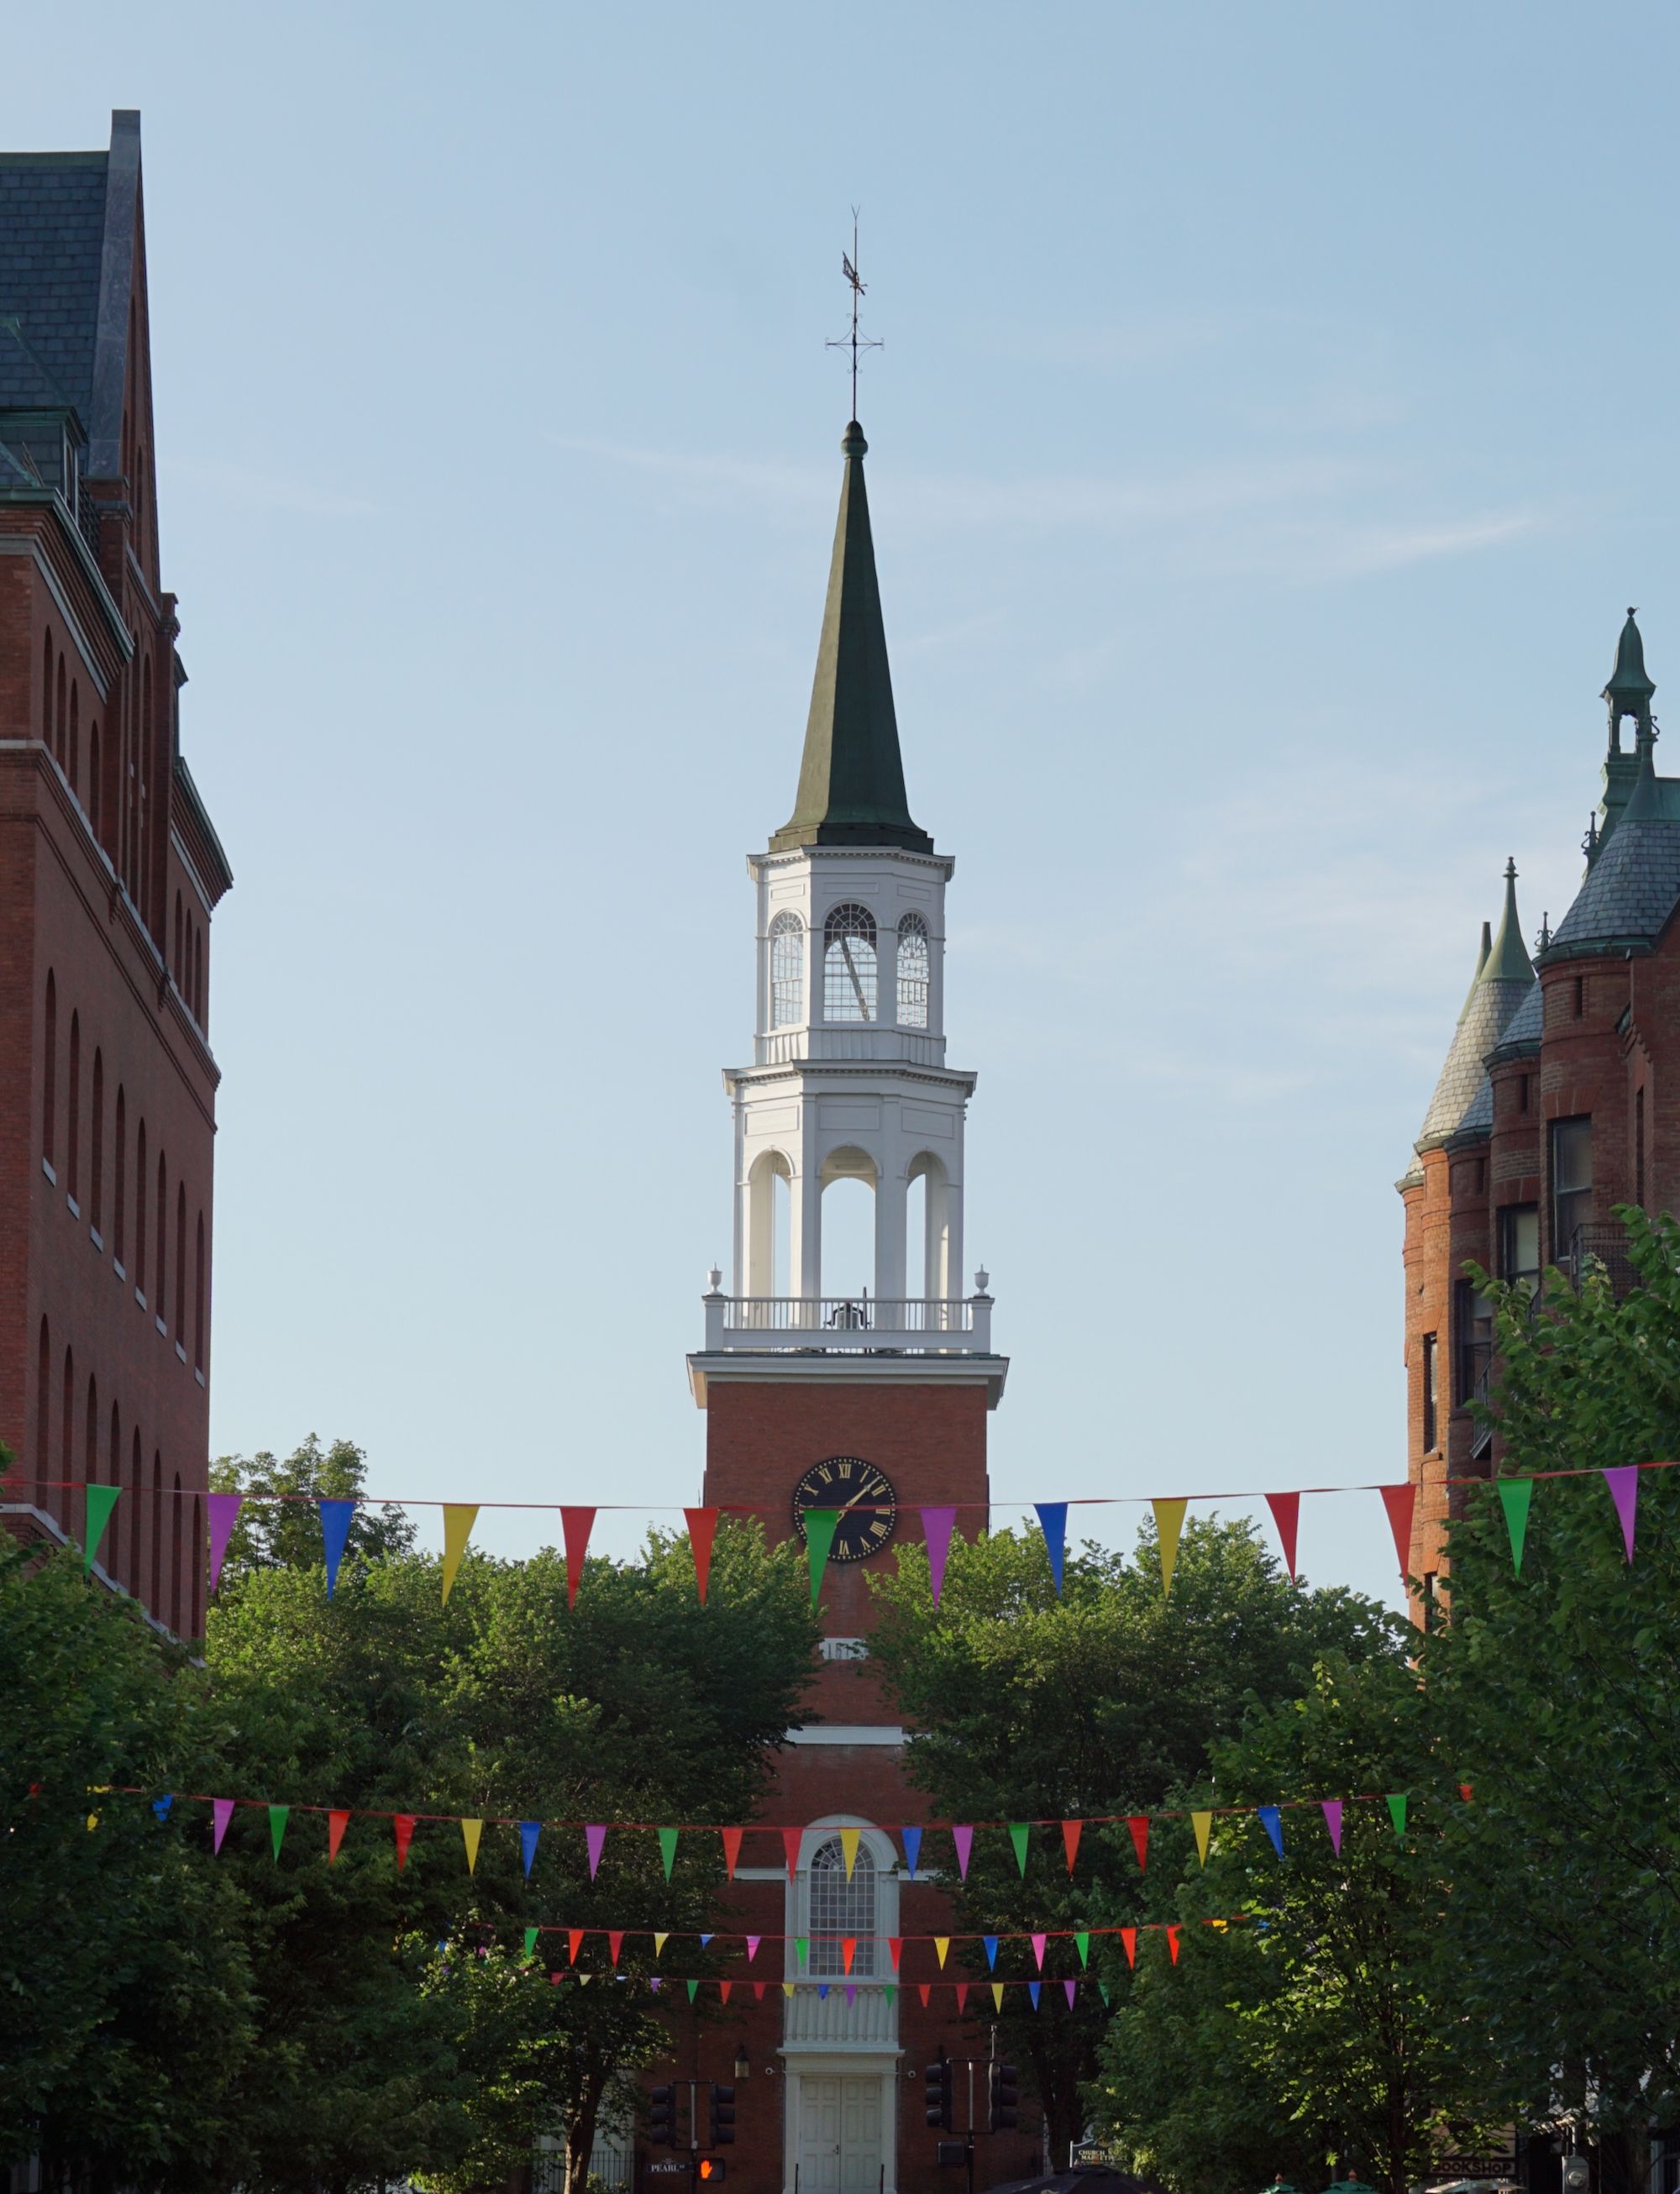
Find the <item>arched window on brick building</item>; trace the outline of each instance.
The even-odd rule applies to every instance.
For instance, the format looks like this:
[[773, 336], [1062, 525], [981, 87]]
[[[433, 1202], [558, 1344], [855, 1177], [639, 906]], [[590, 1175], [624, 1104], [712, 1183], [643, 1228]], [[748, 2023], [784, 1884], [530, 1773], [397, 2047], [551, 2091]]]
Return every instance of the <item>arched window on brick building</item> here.
[[196, 1640], [204, 1635], [204, 1589], [205, 1580], [205, 1559], [202, 1497], [195, 1494], [193, 1503], [192, 1535], [188, 1555], [190, 1568], [190, 1637]]
[[201, 1211], [197, 1217], [194, 1301], [193, 1363], [195, 1370], [202, 1373], [204, 1364], [204, 1340], [206, 1308], [205, 1231], [204, 1216]]
[[159, 1318], [166, 1318], [167, 1242], [168, 1210], [166, 1155], [160, 1148], [158, 1157], [157, 1179], [155, 1255], [155, 1284], [152, 1301], [154, 1313]]
[[68, 756], [68, 772], [72, 790], [80, 798], [79, 755], [80, 737], [78, 685], [72, 677], [70, 687]]
[[[120, 1582], [124, 1574], [122, 1561], [124, 1542], [137, 1531], [138, 1517], [125, 1520], [123, 1512], [126, 1504], [119, 1499], [113, 1508], [109, 1552], [106, 1565], [109, 1576]], [[109, 1483], [121, 1488], [122, 1449], [120, 1416], [118, 1404], [113, 1399], [111, 1407], [108, 1454]]]
[[99, 725], [96, 720], [90, 718], [89, 728], [89, 784], [87, 805], [91, 830], [96, 840], [101, 838], [102, 818], [101, 752]]
[[43, 743], [50, 748], [53, 726], [52, 714], [54, 652], [52, 634], [49, 629], [44, 637], [42, 690], [41, 737]]
[[57, 1000], [55, 972], [49, 970], [46, 983], [43, 1070], [43, 1102], [42, 1156], [49, 1166], [54, 1163], [55, 1146], [55, 1120], [57, 1094], [56, 1054]]
[[102, 1052], [96, 1047], [93, 1063], [92, 1089], [91, 1136], [89, 1157], [90, 1197], [89, 1224], [95, 1232], [103, 1231], [103, 1188], [105, 1121], [105, 1100]]
[[80, 1044], [79, 1013], [72, 1010], [68, 1050], [68, 1092], [66, 1152], [66, 1190], [70, 1198], [79, 1199], [80, 1085]]
[[174, 1331], [177, 1345], [184, 1347], [186, 1334], [187, 1242], [187, 1203], [184, 1184], [177, 1183]]
[[114, 1126], [113, 1261], [120, 1266], [124, 1266], [125, 1246], [126, 1129], [126, 1105], [124, 1087], [119, 1083], [115, 1106]]
[[54, 751], [61, 770], [66, 767], [67, 680], [65, 658], [61, 650], [58, 655], [56, 666]]
[[[97, 1381], [90, 1375], [87, 1385], [84, 1438], [83, 1486], [99, 1484], [99, 1434]], [[84, 1544], [87, 1525], [84, 1495], [83, 1511]], [[108, 1559], [108, 1548], [104, 1551]]]
[[37, 1360], [37, 1410], [35, 1506], [44, 1510], [47, 1505], [47, 1489], [50, 1473], [50, 1409], [52, 1365], [50, 1331], [48, 1319], [43, 1316], [39, 1328]]
[[130, 1535], [128, 1580], [129, 1590], [137, 1599], [142, 1595], [142, 1571], [144, 1528], [144, 1481], [143, 1446], [138, 1425], [132, 1431], [129, 1490]]
[[150, 1588], [147, 1597], [148, 1609], [161, 1621], [162, 1568], [164, 1537], [163, 1467], [160, 1451], [154, 1450], [152, 1466], [151, 1513]]
[[176, 1471], [173, 1479], [173, 1497], [170, 1525], [169, 1626], [178, 1636], [181, 1631], [181, 1520], [182, 1485], [180, 1473]]
[[48, 1505], [60, 1521], [67, 1525], [73, 1519], [72, 1486], [74, 1478], [74, 1426], [75, 1371], [72, 1349], [66, 1345], [63, 1362], [60, 1471], [56, 1499]]
[[134, 1264], [135, 1284], [143, 1300], [146, 1282], [147, 1183], [146, 1125], [142, 1117], [137, 1131], [135, 1188], [135, 1250]]

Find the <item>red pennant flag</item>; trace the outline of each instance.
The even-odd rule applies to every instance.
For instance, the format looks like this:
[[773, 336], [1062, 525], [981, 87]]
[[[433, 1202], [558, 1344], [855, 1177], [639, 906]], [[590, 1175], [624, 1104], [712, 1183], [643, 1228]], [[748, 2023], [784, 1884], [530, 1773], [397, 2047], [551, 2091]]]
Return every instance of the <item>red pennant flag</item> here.
[[856, 1947], [856, 1938], [846, 1937], [842, 1941], [843, 1973], [848, 1976], [851, 1975]]
[[1379, 1488], [1393, 1536], [1402, 1582], [1409, 1582], [1411, 1541], [1417, 1487], [1408, 1481], [1395, 1485], [1385, 1485]]
[[720, 1513], [716, 1508], [700, 1507], [684, 1508], [694, 1563], [699, 1600], [705, 1605], [713, 1548]]
[[781, 1833], [784, 1845], [786, 1869], [789, 1880], [793, 1881], [797, 1872], [803, 1831], [796, 1828], [784, 1828]]
[[728, 1880], [734, 1880], [739, 1858], [744, 1830], [739, 1827], [724, 1827], [720, 1829]]
[[1177, 1924], [1169, 1924], [1166, 1928], [1171, 1963], [1176, 1965], [1178, 1961], [1180, 1927]]
[[394, 1829], [398, 1871], [404, 1869], [416, 1822], [416, 1816], [398, 1814], [394, 1817]]
[[616, 1970], [618, 1962], [624, 1931], [609, 1931], [608, 1935], [610, 1960], [613, 1967]]
[[900, 1938], [888, 1938], [891, 1967], [895, 1974], [899, 1971], [903, 1939]]
[[1136, 1948], [1137, 1931], [1136, 1927], [1123, 1927], [1120, 1932], [1130, 1968], [1135, 1969]]
[[1083, 1826], [1082, 1820], [1064, 1820], [1062, 1824], [1067, 1869], [1070, 1877], [1073, 1872]]
[[1147, 1816], [1128, 1817], [1128, 1824], [1141, 1871], [1146, 1869], [1149, 1829], [1149, 1821]]
[[1471, 1802], [1473, 1799], [1473, 1786], [1469, 1783], [1462, 1783], [1458, 1786], [1461, 1797], [1465, 1802]]
[[590, 1538], [597, 1512], [594, 1508], [561, 1506], [561, 1513], [567, 1582], [568, 1609], [574, 1607]]
[[1265, 1496], [1280, 1540], [1287, 1569], [1292, 1582], [1297, 1580], [1297, 1556], [1300, 1496], [1299, 1491], [1269, 1495]]
[[723, 1979], [719, 1981], [720, 1999], [722, 2003], [728, 2004], [733, 1983], [728, 1979]]
[[578, 1928], [568, 1929], [568, 1962], [575, 1966], [578, 1952], [584, 1937], [584, 1931]]
[[929, 2008], [931, 1984], [924, 1982], [917, 1984], [923, 2008]]
[[764, 1996], [766, 1984], [761, 1980], [752, 1983], [755, 2001], [762, 2002]]
[[328, 1841], [329, 1864], [335, 1863], [350, 1816], [349, 1811], [337, 1810], [328, 1812]]
[[964, 1982], [954, 1984], [958, 2008], [959, 2013], [963, 2012], [965, 2008], [969, 1984]]

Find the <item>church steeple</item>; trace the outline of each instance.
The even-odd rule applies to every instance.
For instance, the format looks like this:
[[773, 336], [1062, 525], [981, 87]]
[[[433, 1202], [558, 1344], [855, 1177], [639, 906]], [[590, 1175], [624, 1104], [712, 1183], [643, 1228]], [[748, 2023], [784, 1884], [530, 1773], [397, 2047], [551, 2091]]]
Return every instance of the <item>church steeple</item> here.
[[1620, 727], [1623, 718], [1632, 717], [1639, 734], [1649, 733], [1651, 718], [1650, 702], [1656, 687], [1646, 672], [1643, 651], [1643, 638], [1636, 623], [1636, 612], [1631, 606], [1619, 639], [1616, 659], [1612, 675], [1602, 694], [1609, 712], [1609, 747], [1612, 754], [1621, 753]]
[[845, 462], [826, 600], [795, 808], [791, 818], [769, 841], [774, 853], [809, 847], [893, 847], [931, 854], [934, 841], [909, 816], [862, 464], [867, 445], [855, 419], [849, 424], [842, 445]]

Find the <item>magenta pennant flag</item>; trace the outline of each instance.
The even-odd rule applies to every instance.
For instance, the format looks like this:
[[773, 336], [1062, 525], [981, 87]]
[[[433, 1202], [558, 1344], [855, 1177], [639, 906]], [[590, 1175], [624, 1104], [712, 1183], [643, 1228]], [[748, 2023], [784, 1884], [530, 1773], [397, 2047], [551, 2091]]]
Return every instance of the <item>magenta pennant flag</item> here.
[[928, 1555], [932, 1600], [935, 1609], [939, 1605], [957, 1511], [953, 1506], [923, 1507], [921, 1512]]
[[242, 1496], [237, 1494], [212, 1493], [208, 1496], [209, 1546], [209, 1591], [213, 1594], [216, 1591], [229, 1540], [242, 1503]]
[[1612, 1495], [1621, 1526], [1626, 1560], [1631, 1563], [1633, 1558], [1636, 1523], [1636, 1508], [1639, 1473], [1638, 1465], [1606, 1467], [1602, 1473]]
[[1320, 1805], [1333, 1849], [1339, 1855], [1341, 1847], [1343, 1820], [1343, 1801], [1321, 1801]]
[[1043, 1933], [1033, 1933], [1031, 1938], [1038, 1967], [1042, 1972], [1046, 1944], [1046, 1935]]
[[972, 1826], [954, 1825], [952, 1829], [958, 1864], [960, 1878], [965, 1881], [969, 1858], [974, 1831]]
[[234, 1810], [235, 1801], [231, 1799], [216, 1798], [212, 1801], [214, 1826], [213, 1830], [213, 1851], [219, 1853]]
[[595, 1879], [603, 1849], [607, 1829], [604, 1824], [585, 1824], [585, 1834], [590, 1880]]

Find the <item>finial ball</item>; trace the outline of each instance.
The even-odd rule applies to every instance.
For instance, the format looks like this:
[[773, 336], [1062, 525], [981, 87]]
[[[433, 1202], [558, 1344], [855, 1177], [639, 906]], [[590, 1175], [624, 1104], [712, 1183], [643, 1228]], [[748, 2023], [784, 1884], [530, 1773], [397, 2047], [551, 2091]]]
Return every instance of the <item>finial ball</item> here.
[[849, 457], [860, 457], [866, 454], [868, 446], [860, 426], [854, 418], [847, 426], [841, 445], [843, 454]]

